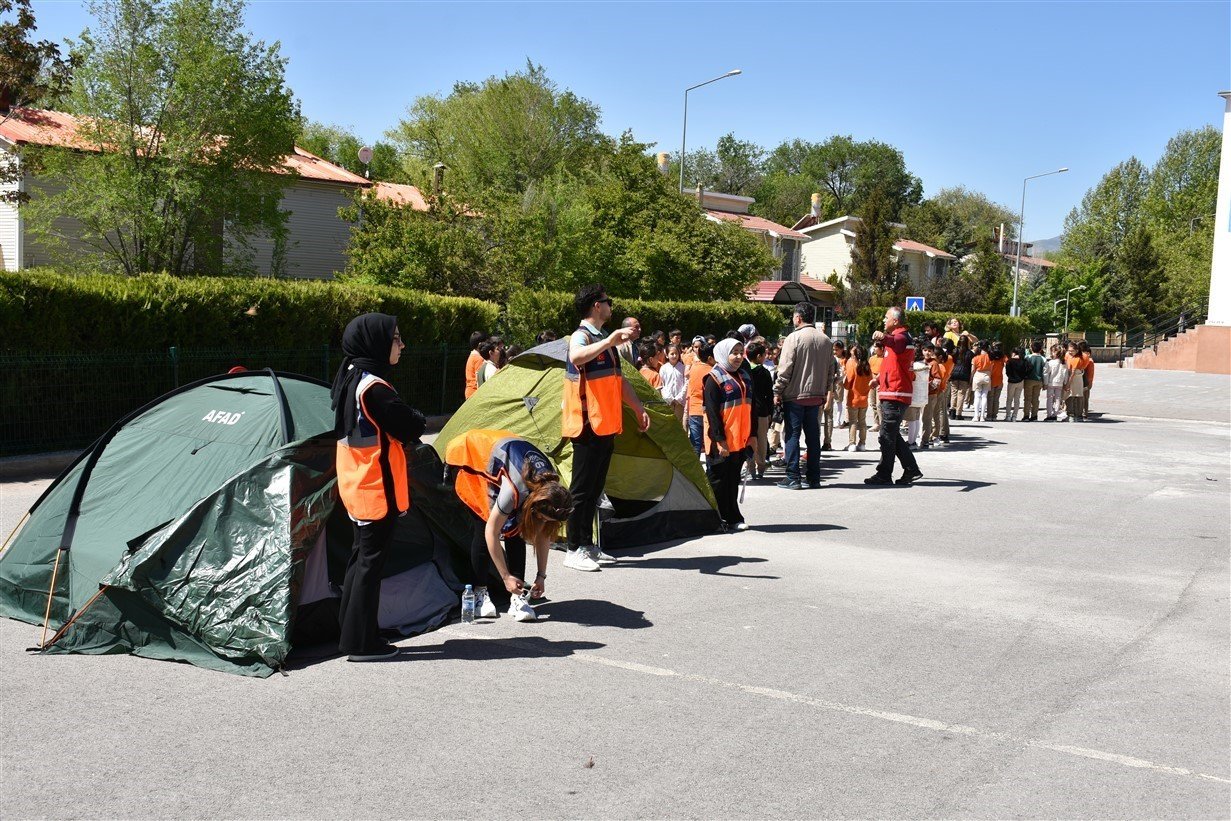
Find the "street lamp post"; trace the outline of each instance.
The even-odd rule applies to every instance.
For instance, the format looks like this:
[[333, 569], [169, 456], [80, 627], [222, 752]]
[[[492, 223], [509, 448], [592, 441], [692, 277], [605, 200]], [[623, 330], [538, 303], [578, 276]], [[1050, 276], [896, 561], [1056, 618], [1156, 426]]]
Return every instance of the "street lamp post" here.
[[687, 124], [688, 94], [690, 91], [728, 77], [738, 75], [743, 72], [739, 69], [734, 69], [722, 75], [685, 89], [684, 98], [683, 133], [681, 147], [680, 174], [679, 190], [682, 194], [684, 188], [685, 166], [685, 157]]
[[1020, 212], [1019, 217], [1019, 229], [1017, 243], [1016, 262], [1014, 272], [1014, 285], [1011, 315], [1017, 316], [1019, 312], [1018, 303], [1019, 282], [1020, 278], [1021, 250], [1023, 241], [1024, 221], [1024, 209], [1026, 190], [1026, 184], [1029, 180], [1050, 175], [1067, 172], [1068, 168], [1064, 167], [1057, 170], [1034, 175], [1024, 178]]
[[1066, 309], [1063, 335], [1067, 339], [1068, 326], [1071, 303], [1071, 294], [1075, 291], [1087, 289], [1085, 285], [1081, 285], [1068, 290], [1064, 299], [1066, 305]]

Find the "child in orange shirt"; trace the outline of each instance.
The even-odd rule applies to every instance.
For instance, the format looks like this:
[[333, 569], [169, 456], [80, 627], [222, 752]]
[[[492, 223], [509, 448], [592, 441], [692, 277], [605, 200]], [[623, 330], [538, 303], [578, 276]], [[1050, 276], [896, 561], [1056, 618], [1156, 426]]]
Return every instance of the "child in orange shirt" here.
[[985, 421], [987, 412], [988, 398], [991, 387], [991, 377], [992, 365], [990, 357], [987, 352], [981, 350], [973, 359], [971, 363], [972, 375], [972, 385], [974, 396], [974, 421], [979, 422]]
[[928, 367], [928, 400], [923, 413], [923, 420], [920, 444], [921, 449], [930, 448], [933, 439], [939, 435], [940, 425], [938, 415], [945, 413], [940, 404], [944, 389], [946, 368], [941, 358], [945, 356], [943, 349], [938, 349], [934, 344], [926, 344], [924, 348], [924, 360]]
[[659, 371], [664, 360], [662, 348], [655, 342], [651, 341], [641, 344], [639, 354], [643, 364], [640, 368], [640, 372], [649, 384], [657, 390], [661, 390], [662, 382]]
[[485, 361], [478, 351], [479, 345], [488, 340], [488, 334], [482, 331], [474, 331], [470, 336], [470, 344], [471, 350], [465, 365], [465, 381], [464, 398], [468, 399], [477, 391], [478, 385], [477, 379], [479, 371]]
[[687, 381], [686, 410], [689, 438], [695, 452], [700, 456], [703, 448], [704, 415], [703, 392], [703, 380], [713, 367], [713, 346], [707, 343], [701, 346], [697, 354], [697, 359], [688, 371]]
[[1004, 371], [1007, 360], [1002, 343], [997, 341], [991, 344], [989, 354], [991, 366], [991, 377], [986, 420], [996, 421], [999, 410], [999, 403], [1003, 389], [1004, 379]]
[[1067, 393], [1066, 406], [1066, 417], [1061, 421], [1075, 421], [1081, 418], [1082, 406], [1084, 398], [1084, 380], [1086, 365], [1076, 342], [1069, 342], [1067, 346], [1067, 354], [1065, 358], [1065, 364], [1069, 373], [1066, 389]]
[[881, 420], [878, 393], [878, 381], [884, 357], [884, 343], [878, 340], [873, 342], [868, 360], [872, 375], [872, 381], [869, 396], [869, 403], [873, 412], [874, 423], [870, 429], [874, 432], [879, 431]]
[[1092, 354], [1089, 343], [1084, 339], [1079, 342], [1079, 350], [1086, 363], [1084, 371], [1084, 392], [1081, 411], [1081, 417], [1082, 421], [1088, 421], [1089, 405], [1089, 399], [1095, 375], [1095, 365], [1092, 358]]
[[861, 345], [855, 345], [851, 349], [845, 368], [844, 386], [846, 390], [847, 408], [850, 421], [847, 451], [864, 451], [867, 437], [867, 411], [872, 391], [873, 376], [867, 352]]

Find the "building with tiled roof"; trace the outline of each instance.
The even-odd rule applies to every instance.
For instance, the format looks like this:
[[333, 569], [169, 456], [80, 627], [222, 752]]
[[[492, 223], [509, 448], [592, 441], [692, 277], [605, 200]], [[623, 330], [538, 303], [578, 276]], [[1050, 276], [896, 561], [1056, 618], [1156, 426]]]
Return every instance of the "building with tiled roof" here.
[[[854, 243], [862, 222], [858, 216], [848, 215], [821, 221], [814, 196], [813, 211], [793, 225], [793, 230], [803, 234], [808, 238], [801, 247], [801, 280], [810, 284], [826, 282], [830, 276], [836, 275], [844, 282], [848, 281]], [[899, 268], [916, 289], [922, 288], [925, 283], [945, 275], [956, 257], [944, 251], [913, 240], [902, 238], [895, 241], [893, 247]], [[891, 222], [889, 226], [903, 232], [906, 225]]]
[[[281, 172], [295, 177], [283, 194], [282, 209], [289, 212], [288, 225], [289, 240], [285, 255], [284, 275], [303, 278], [328, 278], [345, 267], [345, 251], [352, 227], [339, 217], [339, 209], [353, 204], [355, 193], [372, 185], [368, 180], [296, 146], [283, 162]], [[88, 124], [67, 113], [45, 110], [16, 108], [0, 121], [0, 149], [14, 155], [25, 145], [55, 146], [82, 151], [103, 150], [88, 138]], [[41, 248], [25, 224], [21, 210], [0, 201], [0, 269], [15, 270], [52, 263], [49, 250]], [[249, 237], [254, 273], [267, 275], [273, 272], [274, 244], [270, 237]], [[26, 172], [18, 185], [33, 196], [55, 184]], [[72, 219], [61, 219], [64, 233], [80, 230]], [[84, 245], [70, 243], [81, 254], [94, 253]]]
[[749, 213], [749, 209], [755, 202], [754, 198], [701, 189], [700, 194], [696, 189], [684, 193], [701, 199], [700, 203], [708, 219], [717, 222], [729, 222], [737, 224], [760, 237], [778, 262], [768, 279], [780, 281], [799, 281], [799, 250], [802, 243], [806, 241], [807, 236], [788, 227]]

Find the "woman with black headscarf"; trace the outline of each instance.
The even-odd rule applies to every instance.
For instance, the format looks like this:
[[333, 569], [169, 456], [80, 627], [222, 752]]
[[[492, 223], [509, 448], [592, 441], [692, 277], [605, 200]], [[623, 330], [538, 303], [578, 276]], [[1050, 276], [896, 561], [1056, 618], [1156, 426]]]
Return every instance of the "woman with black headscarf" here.
[[405, 404], [385, 378], [390, 368], [398, 362], [404, 346], [394, 316], [370, 312], [351, 320], [344, 332], [342, 345], [345, 356], [334, 380], [331, 396], [335, 416], [336, 454], [339, 495], [354, 524], [354, 544], [346, 572], [340, 606], [340, 650], [353, 662], [377, 661], [398, 655], [398, 648], [380, 639], [378, 624], [379, 597], [382, 571], [393, 536], [397, 518], [410, 508], [407, 466], [404, 443], [416, 443], [426, 427], [423, 415]]

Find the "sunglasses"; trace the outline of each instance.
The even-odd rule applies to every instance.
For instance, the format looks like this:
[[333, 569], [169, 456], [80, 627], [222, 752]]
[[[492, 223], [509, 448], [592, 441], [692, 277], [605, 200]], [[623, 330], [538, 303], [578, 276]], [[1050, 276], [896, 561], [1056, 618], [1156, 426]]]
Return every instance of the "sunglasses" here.
[[602, 299], [596, 300], [596, 304], [602, 303], [606, 303], [610, 306], [613, 305], [613, 301], [611, 297], [606, 297]]

